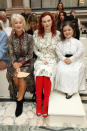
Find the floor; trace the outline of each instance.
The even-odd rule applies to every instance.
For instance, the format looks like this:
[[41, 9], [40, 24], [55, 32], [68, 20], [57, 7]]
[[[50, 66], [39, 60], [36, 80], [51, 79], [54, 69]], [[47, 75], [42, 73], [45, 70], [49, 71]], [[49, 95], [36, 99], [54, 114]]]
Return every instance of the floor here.
[[[51, 122], [49, 122], [50, 116], [48, 118], [44, 118], [41, 116], [42, 117], [37, 117], [35, 113], [36, 111], [36, 103], [34, 102], [29, 102], [27, 98], [25, 102], [24, 101], [23, 111], [22, 115], [18, 117], [15, 117], [15, 114], [16, 102], [12, 101], [9, 101], [6, 99], [5, 98], [3, 102], [0, 102], [0, 131], [87, 131], [87, 104], [83, 104], [86, 114], [86, 117], [85, 115], [84, 120], [82, 118], [82, 123], [80, 122], [81, 118], [82, 117], [77, 117], [73, 116], [63, 115], [55, 116], [51, 118]], [[56, 119], [58, 121], [55, 121], [55, 117]]]

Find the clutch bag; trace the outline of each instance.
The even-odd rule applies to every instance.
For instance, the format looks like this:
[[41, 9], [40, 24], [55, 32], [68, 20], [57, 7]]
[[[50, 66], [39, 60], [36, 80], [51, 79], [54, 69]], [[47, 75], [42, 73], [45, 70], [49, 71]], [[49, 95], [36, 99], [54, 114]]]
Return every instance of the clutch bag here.
[[16, 76], [19, 78], [26, 77], [31, 73], [21, 72], [17, 72]]

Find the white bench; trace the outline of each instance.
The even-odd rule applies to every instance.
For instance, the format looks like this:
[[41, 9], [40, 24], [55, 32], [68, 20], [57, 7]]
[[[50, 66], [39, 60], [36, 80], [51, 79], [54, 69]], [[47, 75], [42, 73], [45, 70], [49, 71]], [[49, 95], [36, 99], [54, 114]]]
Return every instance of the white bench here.
[[48, 125], [52, 125], [55, 126], [61, 123], [71, 124], [69, 123], [74, 124], [81, 125], [85, 123], [85, 114], [86, 116], [84, 109], [84, 108], [81, 101], [79, 94], [75, 94], [71, 99], [67, 99], [65, 98], [65, 94], [63, 94], [57, 91], [55, 91], [51, 92], [51, 93], [49, 101], [49, 108], [48, 113], [49, 115], [47, 119]]
[[8, 87], [9, 85], [7, 80], [6, 75], [7, 70], [6, 70], [1, 71], [0, 69], [0, 98], [10, 98]]

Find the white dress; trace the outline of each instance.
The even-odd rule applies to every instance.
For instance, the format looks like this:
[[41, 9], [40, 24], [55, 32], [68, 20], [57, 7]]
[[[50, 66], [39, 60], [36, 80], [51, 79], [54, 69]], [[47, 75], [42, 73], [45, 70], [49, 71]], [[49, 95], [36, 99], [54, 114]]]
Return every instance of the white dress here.
[[[84, 49], [82, 43], [78, 40], [72, 37], [73, 38], [67, 39], [65, 40], [60, 42], [57, 46], [56, 51], [60, 60], [57, 66], [56, 81], [55, 85], [55, 89], [56, 89], [62, 92], [67, 93], [76, 93], [81, 90], [85, 90], [85, 65], [82, 59], [83, 53], [84, 53]], [[68, 54], [72, 54], [72, 56], [68, 58], [70, 58], [72, 62], [72, 63], [68, 65], [69, 64], [64, 63], [64, 59], [66, 58], [65, 55]]]
[[[35, 31], [33, 36], [35, 43], [34, 47], [34, 51], [37, 56], [37, 60], [35, 61], [34, 68], [34, 73], [35, 77], [38, 76], [48, 76], [50, 79], [52, 84], [52, 88], [50, 89], [53, 89], [54, 85], [54, 81], [56, 73], [56, 66], [58, 61], [58, 57], [56, 53], [56, 47], [59, 40], [60, 40], [59, 36], [60, 32], [59, 34], [58, 30], [56, 36], [52, 37], [52, 33], [46, 33], [44, 36], [44, 38], [38, 36], [37, 31]], [[43, 60], [47, 60], [48, 64], [45, 64], [41, 61]]]

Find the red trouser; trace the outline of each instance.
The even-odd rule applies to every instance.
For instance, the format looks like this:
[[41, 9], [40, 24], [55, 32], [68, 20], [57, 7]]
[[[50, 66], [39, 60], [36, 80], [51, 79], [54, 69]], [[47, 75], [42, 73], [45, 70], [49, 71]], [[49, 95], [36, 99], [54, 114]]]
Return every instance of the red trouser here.
[[[43, 76], [37, 76], [36, 79], [36, 113], [47, 114], [48, 114], [48, 109], [49, 99], [51, 88], [51, 82], [49, 77]], [[43, 103], [42, 102], [42, 93], [44, 87], [44, 98]], [[43, 111], [42, 108], [42, 104], [43, 104]]]

